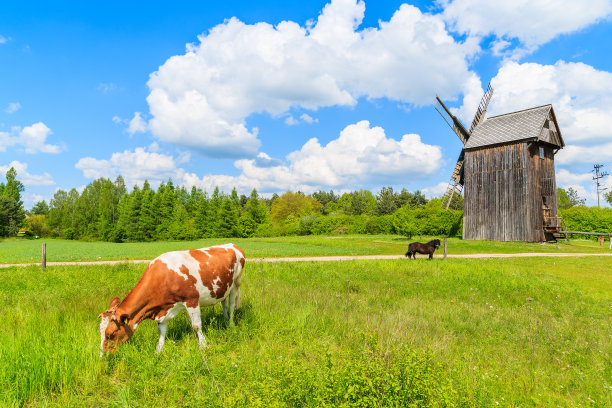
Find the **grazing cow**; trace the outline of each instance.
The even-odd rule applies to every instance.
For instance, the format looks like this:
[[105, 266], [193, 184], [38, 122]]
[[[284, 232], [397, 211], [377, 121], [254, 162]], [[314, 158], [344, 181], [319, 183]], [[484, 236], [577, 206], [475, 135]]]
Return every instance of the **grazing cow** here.
[[126, 342], [133, 334], [139, 324], [145, 319], [152, 319], [158, 322], [159, 340], [156, 350], [158, 354], [163, 347], [168, 322], [182, 310], [186, 308], [192, 326], [198, 337], [199, 346], [206, 347], [206, 342], [202, 330], [200, 306], [210, 306], [222, 301], [224, 315], [232, 326], [234, 310], [240, 306], [240, 285], [245, 258], [244, 252], [232, 243], [194, 250], [169, 252], [161, 255], [150, 263], [138, 283], [121, 302], [116, 296], [110, 303], [109, 309], [100, 314], [101, 356], [103, 352], [114, 352], [119, 344]]
[[428, 254], [430, 259], [432, 259], [434, 251], [440, 247], [440, 240], [435, 239], [424, 244], [417, 242], [409, 244], [408, 250], [405, 255], [410, 259], [411, 257], [416, 259], [415, 253], [417, 252], [423, 254]]

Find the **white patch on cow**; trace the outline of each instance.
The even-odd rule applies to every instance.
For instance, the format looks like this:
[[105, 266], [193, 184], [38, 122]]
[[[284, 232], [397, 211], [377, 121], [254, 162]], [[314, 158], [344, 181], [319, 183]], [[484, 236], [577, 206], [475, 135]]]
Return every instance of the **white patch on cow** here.
[[167, 310], [167, 312], [164, 316], [160, 317], [156, 317], [155, 320], [159, 323], [163, 323], [167, 321], [171, 320], [180, 312], [186, 308], [185, 304], [182, 302], [178, 303], [175, 303], [172, 307]]
[[162, 262], [171, 270], [175, 272], [185, 280], [189, 279], [184, 273], [180, 271], [181, 267], [185, 266], [188, 270], [189, 275], [194, 276], [197, 280], [199, 276], [198, 270], [200, 266], [198, 261], [197, 261], [190, 255], [188, 251], [176, 251], [163, 254], [156, 258], [153, 262], [158, 260]]
[[220, 287], [221, 280], [219, 277], [212, 282], [212, 287], [213, 285], [212, 291], [216, 293], [217, 291]]
[[105, 332], [108, 325], [110, 321], [110, 317], [106, 316], [103, 316], [105, 317], [102, 317], [99, 329], [101, 338], [100, 351], [100, 357], [102, 357], [103, 353], [103, 346], [105, 338]]

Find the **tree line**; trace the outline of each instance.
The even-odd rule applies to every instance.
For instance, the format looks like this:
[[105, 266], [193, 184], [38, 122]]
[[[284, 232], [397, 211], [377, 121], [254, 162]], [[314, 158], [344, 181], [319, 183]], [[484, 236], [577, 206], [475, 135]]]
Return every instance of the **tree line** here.
[[48, 203], [44, 200], [36, 203], [27, 215], [27, 220], [23, 225], [31, 235], [58, 237], [67, 239], [98, 240], [117, 242], [133, 242], [163, 240], [191, 240], [209, 237], [240, 237], [327, 233], [370, 233], [393, 232], [393, 222], [384, 218], [390, 216], [403, 207], [420, 208], [430, 203], [420, 191], [412, 192], [404, 190], [395, 193], [391, 187], [383, 187], [377, 195], [367, 190], [360, 190], [342, 194], [320, 191], [308, 195], [301, 192], [288, 192], [268, 198], [261, 197], [254, 188], [249, 196], [239, 195], [235, 188], [228, 194], [216, 188], [210, 193], [194, 186], [189, 190], [182, 186], [175, 186], [171, 180], [162, 183], [154, 190], [146, 180], [142, 186], [136, 185], [129, 192], [122, 177], [118, 176], [114, 181], [104, 178], [97, 179], [87, 185], [80, 194], [76, 189], [57, 191]]
[[[18, 180], [16, 171], [12, 168], [6, 174], [6, 183], [0, 183], [0, 236], [14, 236], [20, 229], [32, 236], [119, 242], [134, 242], [164, 240], [192, 240], [210, 237], [243, 237], [321, 234], [398, 234], [406, 236], [421, 235], [450, 236], [462, 234], [463, 197], [455, 196], [450, 211], [443, 211], [440, 198], [428, 200], [420, 191], [410, 192], [405, 189], [397, 192], [390, 187], [383, 187], [376, 195], [368, 190], [359, 190], [338, 194], [333, 191], [319, 191], [309, 195], [301, 192], [289, 192], [264, 199], [254, 188], [249, 196], [239, 195], [235, 188], [228, 194], [216, 188], [210, 193], [194, 186], [189, 190], [182, 186], [175, 186], [170, 179], [154, 190], [147, 181], [128, 190], [121, 175], [114, 180], [103, 178], [92, 181], [80, 193], [75, 189], [57, 191], [49, 201], [39, 201], [28, 211], [24, 210], [21, 196], [25, 186]], [[584, 205], [585, 200], [579, 197], [575, 189], [558, 189], [558, 204], [569, 226], [594, 228], [598, 220], [608, 220], [609, 209], [602, 209], [597, 213]], [[612, 194], [607, 199], [612, 205]]]

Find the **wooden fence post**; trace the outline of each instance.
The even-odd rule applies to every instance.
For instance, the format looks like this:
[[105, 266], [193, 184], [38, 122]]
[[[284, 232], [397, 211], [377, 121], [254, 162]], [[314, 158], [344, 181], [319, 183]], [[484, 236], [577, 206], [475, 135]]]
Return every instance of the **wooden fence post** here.
[[447, 257], [447, 239], [448, 238], [444, 237], [444, 259], [448, 258]]
[[42, 270], [44, 271], [46, 268], [46, 243], [42, 243], [42, 261], [41, 266], [42, 264]]

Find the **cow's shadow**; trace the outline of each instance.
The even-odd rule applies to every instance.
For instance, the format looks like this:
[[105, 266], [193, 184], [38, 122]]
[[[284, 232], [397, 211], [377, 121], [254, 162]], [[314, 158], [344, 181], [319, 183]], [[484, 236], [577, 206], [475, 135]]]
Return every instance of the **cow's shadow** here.
[[[212, 307], [201, 307], [202, 329], [205, 335], [208, 331], [215, 330], [226, 330], [230, 329], [229, 323], [223, 315], [223, 307], [219, 304]], [[183, 311], [173, 319], [169, 324], [166, 336], [166, 340], [179, 341], [187, 337], [193, 337], [195, 334], [192, 328], [186, 311]], [[234, 311], [234, 322], [236, 326], [250, 321], [253, 315], [253, 305], [248, 301], [243, 301], [240, 308]]]

